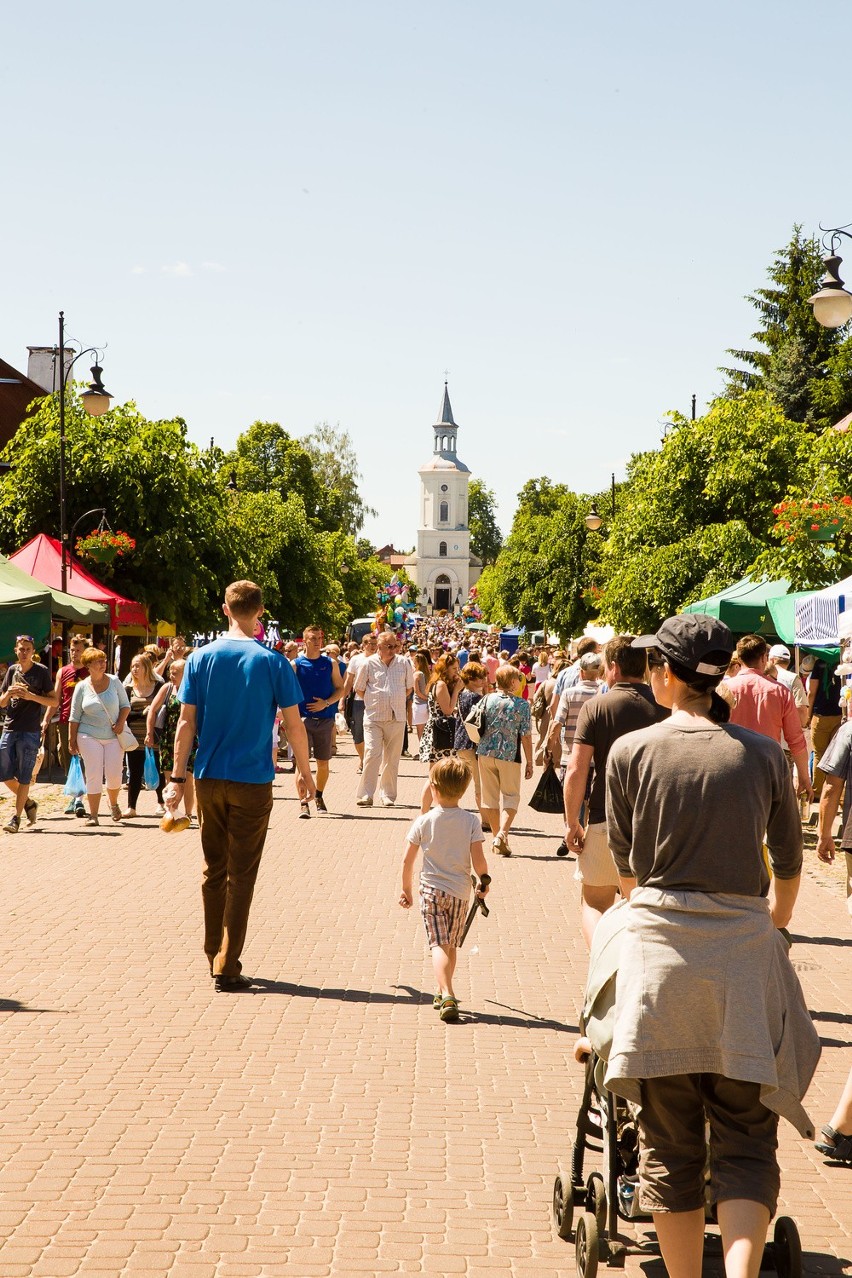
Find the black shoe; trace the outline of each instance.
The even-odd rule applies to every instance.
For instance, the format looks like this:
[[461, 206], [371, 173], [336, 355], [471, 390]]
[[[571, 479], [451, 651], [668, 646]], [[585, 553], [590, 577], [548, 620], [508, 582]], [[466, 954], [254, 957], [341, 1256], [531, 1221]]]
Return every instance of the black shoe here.
[[315, 798], [316, 809], [318, 813], [327, 813], [328, 811], [323, 797], [321, 793], [317, 792]]
[[214, 977], [214, 983], [216, 992], [245, 992], [252, 988], [252, 980], [244, 975], [230, 976], [219, 975]]
[[556, 857], [567, 857], [569, 854], [569, 850], [566, 844], [563, 840], [560, 844], [556, 850]]
[[309, 819], [311, 815], [309, 803], [306, 801], [301, 801], [300, 806], [299, 819]]

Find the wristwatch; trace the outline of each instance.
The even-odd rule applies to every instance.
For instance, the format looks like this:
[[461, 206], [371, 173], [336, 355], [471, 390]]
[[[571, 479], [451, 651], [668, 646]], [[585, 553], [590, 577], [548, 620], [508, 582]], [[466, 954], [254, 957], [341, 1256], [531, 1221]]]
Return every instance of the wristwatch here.
[[170, 783], [182, 784], [186, 784], [186, 776], [180, 777], [172, 775], [170, 779]]

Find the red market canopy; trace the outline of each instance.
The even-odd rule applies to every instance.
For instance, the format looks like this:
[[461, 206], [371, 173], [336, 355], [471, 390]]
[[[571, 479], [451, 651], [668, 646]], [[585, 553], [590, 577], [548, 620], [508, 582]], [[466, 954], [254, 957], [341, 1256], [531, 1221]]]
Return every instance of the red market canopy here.
[[[145, 607], [114, 592], [86, 572], [72, 555], [67, 564], [67, 593], [109, 605], [111, 630], [121, 626], [147, 626], [147, 617]], [[39, 534], [9, 557], [9, 561], [52, 590], [61, 589], [61, 565], [60, 544], [58, 540], [44, 534]]]

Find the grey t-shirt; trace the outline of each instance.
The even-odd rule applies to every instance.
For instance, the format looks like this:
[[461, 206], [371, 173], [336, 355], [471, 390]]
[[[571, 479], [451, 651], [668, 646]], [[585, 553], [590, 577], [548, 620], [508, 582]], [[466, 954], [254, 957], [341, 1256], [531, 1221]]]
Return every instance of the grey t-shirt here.
[[827, 749], [820, 759], [819, 770], [827, 775], [845, 779], [843, 809], [843, 827], [841, 837], [841, 849], [845, 851], [852, 850], [852, 773], [852, 719], [843, 724], [837, 731], [831, 740]]
[[483, 840], [482, 827], [478, 814], [458, 807], [435, 807], [415, 820], [408, 833], [408, 842], [422, 848], [423, 856], [420, 880], [422, 885], [464, 899], [470, 896], [470, 845]]
[[703, 720], [688, 725], [666, 721], [621, 737], [612, 745], [607, 766], [606, 806], [609, 844], [620, 873], [635, 877], [640, 885], [663, 889], [766, 896], [770, 880], [761, 851], [765, 834], [773, 873], [780, 879], [795, 878], [802, 865], [802, 828], [790, 773], [780, 746], [769, 738], [733, 724], [715, 725]]

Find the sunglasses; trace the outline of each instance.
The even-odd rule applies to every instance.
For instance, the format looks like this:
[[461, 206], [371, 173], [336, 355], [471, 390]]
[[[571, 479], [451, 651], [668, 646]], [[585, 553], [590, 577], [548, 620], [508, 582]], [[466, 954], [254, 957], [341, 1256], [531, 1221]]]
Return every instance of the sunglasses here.
[[15, 642], [16, 644], [22, 642], [27, 642], [35, 646], [35, 641], [33, 635], [17, 635]]

